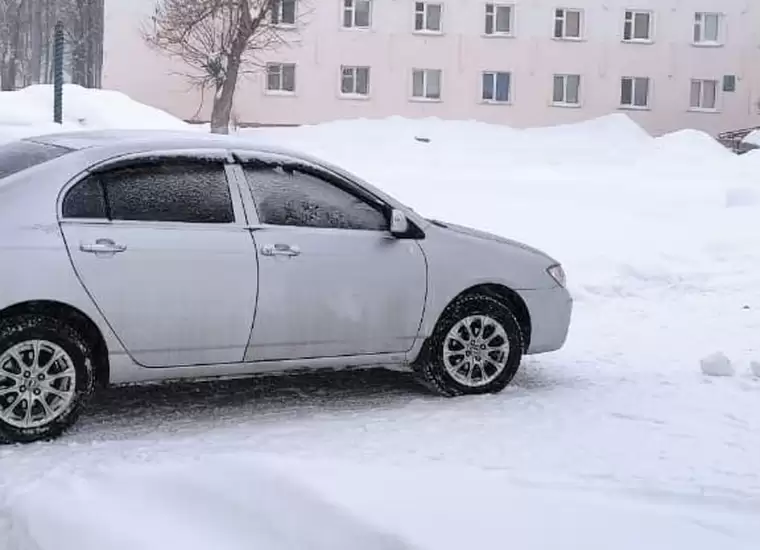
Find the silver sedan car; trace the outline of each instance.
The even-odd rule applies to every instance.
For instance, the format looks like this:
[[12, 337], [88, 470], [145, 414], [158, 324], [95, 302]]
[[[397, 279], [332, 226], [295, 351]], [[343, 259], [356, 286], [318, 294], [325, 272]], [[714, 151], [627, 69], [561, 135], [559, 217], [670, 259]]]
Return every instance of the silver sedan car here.
[[283, 149], [258, 146], [241, 139], [190, 132], [103, 131], [67, 133], [24, 139], [0, 147], [0, 439], [21, 443], [56, 437], [73, 424], [96, 387], [180, 379], [244, 376], [285, 370], [394, 365], [410, 366], [425, 386], [443, 396], [499, 392], [513, 379], [523, 355], [554, 351], [565, 343], [573, 307], [561, 265], [543, 252], [510, 240], [452, 224], [429, 220], [357, 177], [323, 161]]

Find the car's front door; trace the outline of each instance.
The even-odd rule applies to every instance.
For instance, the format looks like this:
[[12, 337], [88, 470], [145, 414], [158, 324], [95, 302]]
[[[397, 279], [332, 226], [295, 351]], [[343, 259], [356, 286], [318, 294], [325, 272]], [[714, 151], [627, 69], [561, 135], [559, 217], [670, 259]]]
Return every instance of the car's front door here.
[[422, 249], [414, 239], [396, 239], [389, 234], [389, 215], [378, 202], [373, 202], [336, 176], [320, 169], [286, 164], [244, 164], [243, 171], [252, 196], [259, 223], [253, 229], [259, 256], [259, 295], [256, 320], [246, 359], [251, 361], [314, 358], [401, 353], [409, 350], [417, 337], [427, 292], [427, 267]]
[[230, 188], [224, 159], [226, 153], [219, 151], [200, 158], [184, 154], [158, 155], [128, 160], [97, 171], [77, 183], [64, 194], [60, 207], [61, 225], [73, 265], [82, 283], [129, 354], [142, 366], [159, 367], [241, 362], [250, 335], [255, 309], [257, 278], [256, 253], [251, 234], [247, 231], [239, 192]]

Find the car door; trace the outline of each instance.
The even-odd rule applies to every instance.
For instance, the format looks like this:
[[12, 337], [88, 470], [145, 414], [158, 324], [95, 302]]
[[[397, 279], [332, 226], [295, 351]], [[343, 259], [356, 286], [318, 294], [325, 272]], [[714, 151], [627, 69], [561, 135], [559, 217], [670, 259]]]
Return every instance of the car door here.
[[386, 354], [408, 352], [417, 338], [427, 291], [427, 269], [424, 255], [417, 240], [393, 238], [389, 232], [389, 212], [384, 205], [362, 194], [348, 182], [326, 171], [295, 162], [278, 164], [243, 164], [242, 169], [256, 209], [248, 218], [258, 217], [258, 224], [253, 227], [259, 255], [259, 294], [255, 326], [246, 359], [254, 361]]
[[147, 367], [161, 367], [238, 362], [242, 360], [250, 335], [254, 315], [257, 289], [257, 261], [252, 236], [246, 227], [239, 189], [230, 187], [224, 151], [205, 153], [203, 159], [183, 153], [151, 154], [147, 157], [136, 157], [99, 169], [65, 190], [60, 206], [61, 226], [74, 268], [83, 285], [127, 351], [137, 363]]

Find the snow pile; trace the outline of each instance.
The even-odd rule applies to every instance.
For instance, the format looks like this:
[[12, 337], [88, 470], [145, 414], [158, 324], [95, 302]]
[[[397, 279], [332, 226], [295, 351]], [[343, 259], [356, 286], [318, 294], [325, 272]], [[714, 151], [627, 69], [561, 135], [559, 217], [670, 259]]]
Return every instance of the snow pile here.
[[702, 373], [708, 376], [721, 377], [727, 377], [734, 376], [735, 372], [735, 368], [730, 359], [725, 354], [718, 352], [702, 359], [700, 362]]
[[63, 128], [53, 123], [53, 87], [49, 85], [37, 85], [11, 92], [0, 92], [0, 125], [4, 139], [19, 137], [33, 133], [55, 132], [64, 129], [170, 129], [179, 130], [186, 129], [190, 126], [184, 122], [161, 110], [134, 101], [124, 94], [115, 91], [87, 89], [79, 86], [67, 84], [64, 88], [64, 111]]
[[751, 371], [753, 375], [754, 376], [760, 378], [760, 361], [752, 361], [750, 365]]

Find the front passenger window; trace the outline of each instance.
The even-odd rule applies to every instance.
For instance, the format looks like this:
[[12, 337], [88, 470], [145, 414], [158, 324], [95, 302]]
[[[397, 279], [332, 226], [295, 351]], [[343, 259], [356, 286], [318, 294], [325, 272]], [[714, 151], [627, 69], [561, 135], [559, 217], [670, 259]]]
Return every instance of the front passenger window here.
[[255, 200], [259, 217], [262, 223], [274, 225], [337, 229], [384, 231], [388, 230], [388, 221], [381, 210], [358, 197], [324, 180], [298, 170], [279, 167], [245, 167], [246, 178]]

